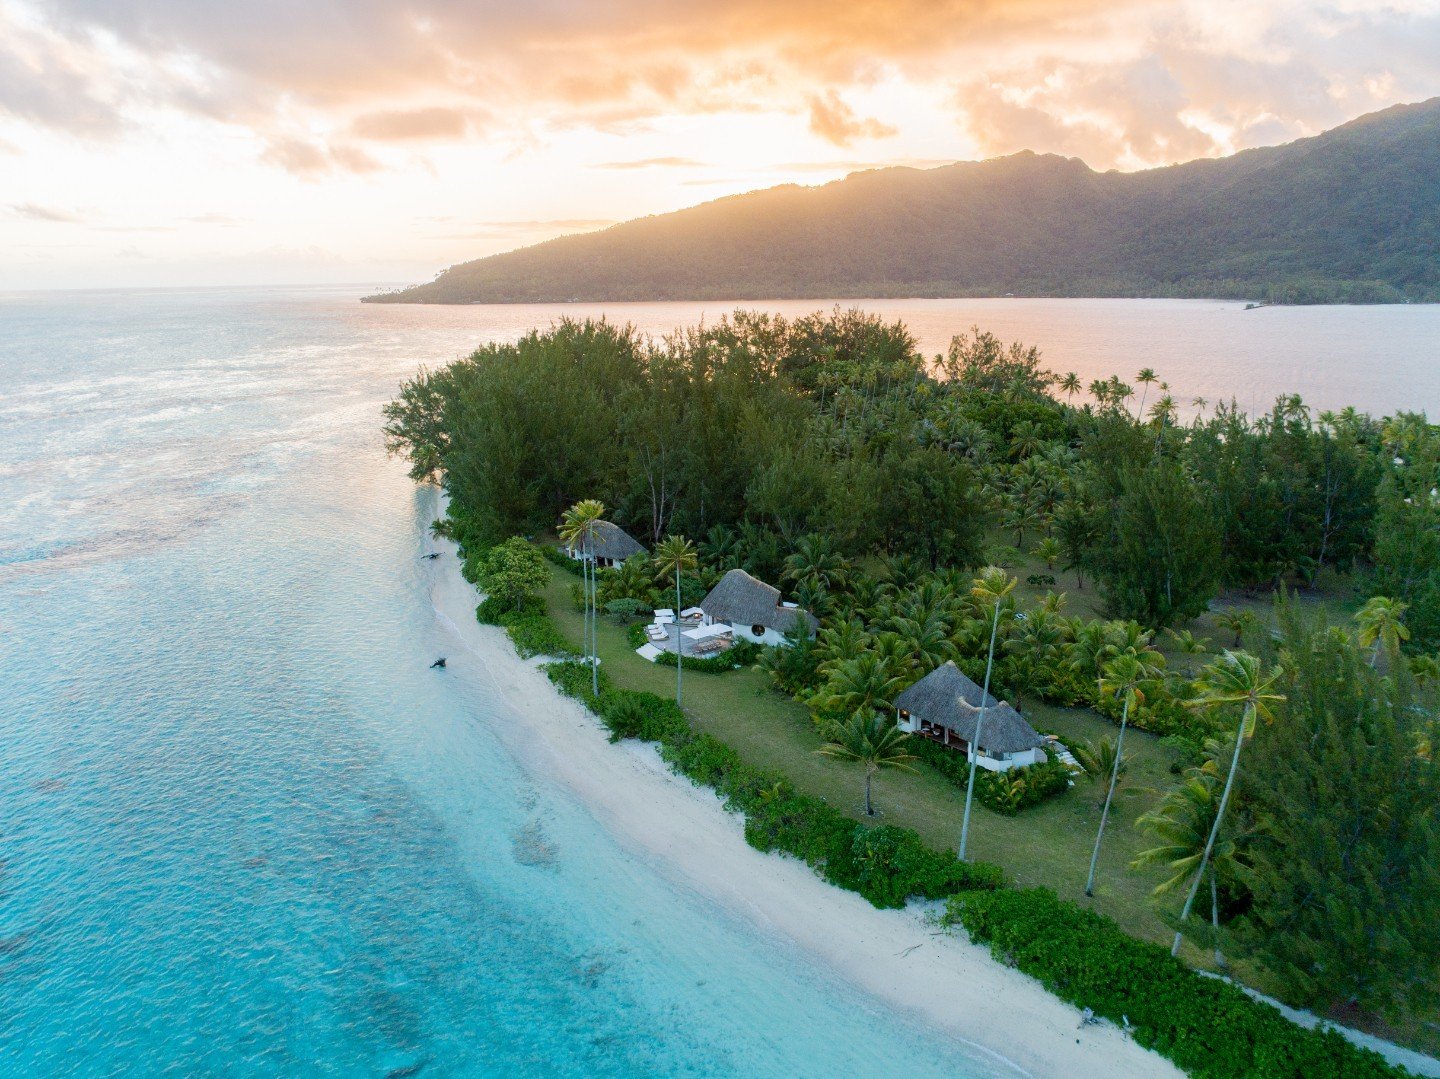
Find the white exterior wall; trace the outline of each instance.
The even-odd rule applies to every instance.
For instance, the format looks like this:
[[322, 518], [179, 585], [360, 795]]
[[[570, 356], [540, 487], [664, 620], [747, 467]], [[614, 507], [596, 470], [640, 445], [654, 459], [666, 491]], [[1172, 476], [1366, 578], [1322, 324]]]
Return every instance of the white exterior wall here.
[[744, 625], [730, 623], [730, 628], [736, 637], [766, 646], [789, 646], [790, 643], [784, 634], [771, 628], [765, 627], [763, 635], [757, 636], [752, 631], [752, 626], [748, 624]]
[[[977, 766], [990, 771], [1001, 772], [1042, 762], [1047, 759], [1043, 748], [1020, 751], [1009, 755], [1008, 759], [997, 758], [981, 754], [975, 756]], [[921, 718], [911, 713], [908, 719], [900, 717], [897, 711], [897, 728], [908, 733], [916, 733], [920, 727]], [[958, 745], [954, 751], [960, 752]]]

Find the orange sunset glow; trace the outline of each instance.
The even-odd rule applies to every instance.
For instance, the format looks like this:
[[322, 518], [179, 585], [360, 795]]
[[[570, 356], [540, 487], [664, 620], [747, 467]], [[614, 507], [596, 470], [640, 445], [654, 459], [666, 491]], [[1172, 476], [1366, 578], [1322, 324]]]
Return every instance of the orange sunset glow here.
[[0, 0], [0, 288], [420, 279], [456, 262], [776, 183], [820, 184], [862, 168], [899, 164], [923, 167], [1029, 149], [1080, 157], [1096, 169], [1138, 169], [1296, 139], [1381, 107], [1440, 94], [1440, 8], [1424, 0], [1241, 3], [1056, 0], [1001, 2], [767, 2], [558, 4], [419, 0], [414, 4], [167, 0]]

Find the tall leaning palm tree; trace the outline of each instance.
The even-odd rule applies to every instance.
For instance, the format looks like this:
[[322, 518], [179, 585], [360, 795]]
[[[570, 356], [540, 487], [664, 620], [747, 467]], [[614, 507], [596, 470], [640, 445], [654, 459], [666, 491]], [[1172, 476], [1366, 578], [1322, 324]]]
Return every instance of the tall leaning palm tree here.
[[1145, 388], [1142, 392], [1142, 396], [1136, 416], [1144, 417], [1144, 405], [1148, 390], [1149, 385], [1157, 382], [1157, 376], [1153, 369], [1147, 367], [1141, 369], [1136, 378], [1137, 382], [1141, 383]]
[[1100, 850], [1123, 759], [1123, 742], [1131, 709], [1145, 701], [1145, 685], [1161, 677], [1161, 658], [1158, 654], [1128, 653], [1118, 656], [1107, 665], [1098, 685], [1102, 696], [1121, 699], [1122, 705], [1122, 719], [1117, 739], [1109, 783], [1091, 859], [1085, 894], [1092, 897]]
[[1361, 647], [1373, 647], [1370, 663], [1373, 669], [1377, 664], [1383, 647], [1387, 656], [1393, 659], [1398, 653], [1401, 642], [1410, 639], [1410, 630], [1403, 623], [1402, 619], [1408, 607], [1408, 603], [1382, 596], [1375, 596], [1368, 600], [1355, 617], [1359, 627], [1358, 642]]
[[828, 756], [860, 762], [865, 766], [865, 812], [867, 816], [875, 816], [872, 801], [872, 784], [874, 775], [883, 768], [914, 772], [913, 762], [917, 758], [905, 749], [909, 735], [899, 729], [889, 716], [861, 710], [854, 713], [847, 723], [833, 725], [829, 732], [829, 740], [816, 751]]
[[598, 697], [598, 628], [595, 610], [595, 561], [593, 553], [599, 525], [605, 510], [603, 503], [592, 498], [575, 503], [563, 516], [559, 534], [562, 540], [573, 549], [578, 546], [581, 552], [585, 599], [584, 624], [584, 644], [592, 670], [592, 691]]
[[1182, 941], [1183, 925], [1189, 916], [1202, 881], [1221, 826], [1233, 787], [1245, 739], [1253, 732], [1259, 719], [1269, 722], [1273, 717], [1271, 706], [1286, 699], [1273, 690], [1282, 673], [1279, 666], [1266, 670], [1254, 655], [1226, 650], [1220, 659], [1206, 667], [1200, 681], [1201, 695], [1191, 705], [1218, 710], [1240, 704], [1243, 708], [1229, 771], [1209, 834], [1179, 919], [1182, 928], [1177, 929], [1170, 954], [1177, 955]]
[[1081, 383], [1078, 375], [1072, 371], [1063, 376], [1059, 383], [1059, 389], [1067, 395], [1067, 403], [1073, 403], [1073, 398], [1075, 394], [1081, 390]]
[[[1173, 891], [1188, 881], [1198, 865], [1216, 814], [1221, 756], [1228, 747], [1210, 740], [1206, 745], [1207, 760], [1204, 766], [1189, 770], [1181, 784], [1169, 791], [1160, 804], [1137, 821], [1137, 826], [1149, 832], [1159, 844], [1141, 852], [1130, 862], [1132, 869], [1161, 864], [1172, 874], [1153, 889], [1152, 895], [1159, 896]], [[1224, 966], [1219, 937], [1218, 879], [1222, 876], [1247, 884], [1251, 875], [1240, 854], [1248, 836], [1234, 834], [1233, 828], [1227, 828], [1212, 850], [1208, 872], [1216, 966]]]
[[[669, 536], [655, 548], [654, 559], [657, 575], [666, 577], [673, 572], [675, 585], [676, 611], [681, 610], [681, 573], [695, 570], [698, 564], [695, 547], [689, 540], [679, 536]], [[676, 700], [677, 706], [681, 703], [683, 668], [683, 638], [677, 631], [676, 646], [677, 679]]]
[[981, 575], [975, 579], [971, 595], [983, 607], [989, 605], [992, 609], [992, 629], [989, 645], [986, 670], [974, 741], [969, 748], [969, 770], [958, 857], [963, 862], [966, 858], [968, 835], [976, 773], [978, 751], [987, 708], [1002, 602], [1016, 587], [1017, 581], [1002, 569], [992, 566], [982, 570]]

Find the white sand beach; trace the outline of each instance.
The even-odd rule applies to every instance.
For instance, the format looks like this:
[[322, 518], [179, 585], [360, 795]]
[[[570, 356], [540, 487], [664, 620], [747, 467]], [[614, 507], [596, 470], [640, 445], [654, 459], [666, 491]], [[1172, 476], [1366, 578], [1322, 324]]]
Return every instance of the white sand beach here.
[[724, 810], [717, 796], [670, 772], [653, 747], [632, 742], [610, 745], [602, 727], [581, 705], [559, 694], [539, 669], [515, 654], [502, 630], [477, 624], [473, 612], [480, 596], [461, 576], [453, 543], [435, 541], [444, 556], [433, 561], [433, 602], [438, 616], [455, 641], [447, 662], [454, 676], [481, 679], [512, 705], [513, 720], [496, 732], [524, 766], [568, 787], [625, 849], [668, 878], [722, 904], [814, 957], [843, 979], [926, 1024], [979, 1047], [1032, 1076], [1098, 1077], [1167, 1076], [1182, 1074], [1163, 1058], [1135, 1044], [1123, 1031], [1108, 1025], [1081, 1027], [1079, 1013], [1026, 976], [995, 961], [985, 949], [957, 936], [938, 934], [919, 910], [881, 911], [855, 895], [825, 883], [799, 860], [758, 852], [745, 843], [741, 818]]

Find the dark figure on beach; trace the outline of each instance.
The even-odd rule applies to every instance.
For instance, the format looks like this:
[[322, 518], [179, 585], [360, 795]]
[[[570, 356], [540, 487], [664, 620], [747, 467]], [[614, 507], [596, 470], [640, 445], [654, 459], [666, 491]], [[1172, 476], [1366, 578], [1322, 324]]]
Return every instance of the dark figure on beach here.
[[431, 552], [424, 556], [425, 558], [430, 559], [435, 559], [440, 557], [440, 552]]
[[431, 664], [431, 668], [446, 668], [446, 661], [445, 657], [441, 657]]

